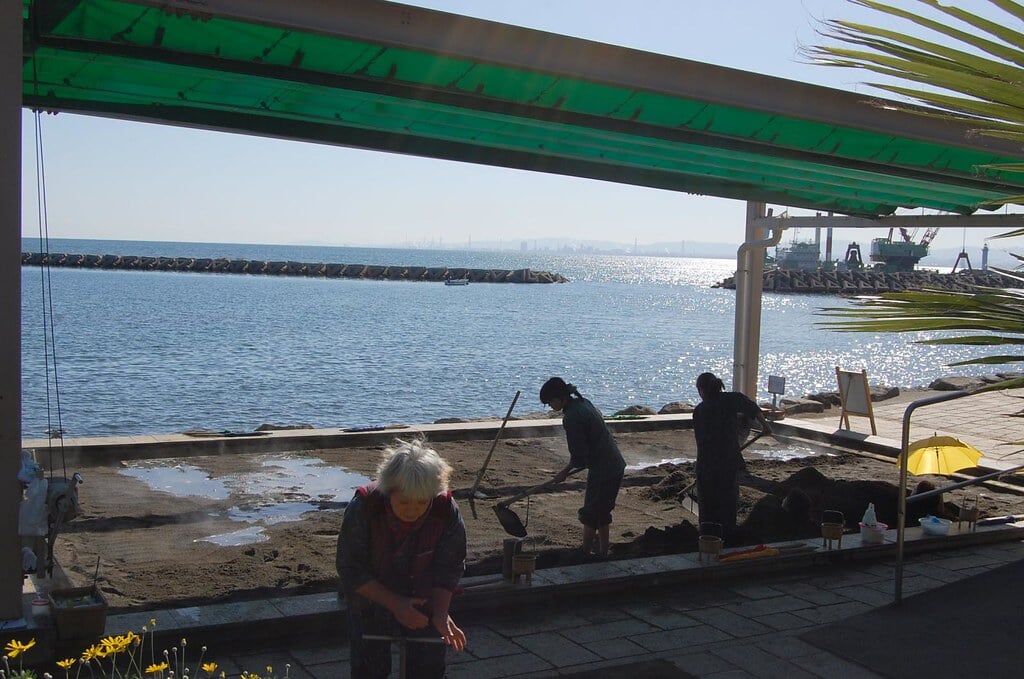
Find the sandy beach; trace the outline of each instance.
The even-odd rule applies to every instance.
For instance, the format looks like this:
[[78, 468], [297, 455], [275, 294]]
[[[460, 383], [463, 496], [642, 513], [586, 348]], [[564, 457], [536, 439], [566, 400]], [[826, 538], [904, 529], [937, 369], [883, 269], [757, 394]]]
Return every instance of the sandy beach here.
[[[128, 474], [131, 462], [118, 467], [85, 468], [81, 495], [82, 513], [58, 539], [55, 552], [59, 565], [73, 585], [90, 583], [99, 559], [98, 582], [113, 608], [155, 609], [192, 603], [254, 599], [262, 596], [335, 590], [334, 556], [344, 501], [321, 499], [298, 520], [284, 521], [263, 527], [260, 542], [223, 546], [211, 542], [209, 536], [239, 531], [238, 513], [263, 504], [309, 500], [298, 487], [241, 488], [216, 498], [164, 492]], [[746, 450], [748, 472], [741, 482], [738, 545], [817, 536], [823, 509], [843, 511], [849, 528], [855, 527], [868, 502], [875, 502], [881, 522], [895, 522], [897, 472], [893, 462], [855, 454], [822, 454], [783, 440], [764, 437]], [[612, 558], [694, 551], [697, 533], [684, 490], [692, 481], [693, 434], [688, 429], [615, 434], [629, 466], [611, 526]], [[433, 445], [455, 468], [451, 484], [466, 522], [469, 538], [468, 575], [500, 573], [503, 540], [509, 537], [492, 511], [493, 504], [549, 479], [569, 459], [564, 437], [500, 439], [480, 487], [488, 499], [477, 499], [475, 519], [468, 495], [492, 441], [447, 441]], [[511, 507], [527, 525], [531, 546], [539, 550], [538, 568], [581, 562], [587, 558], [577, 548], [581, 528], [576, 519], [585, 484], [581, 476]], [[383, 446], [286, 453], [196, 457], [157, 462], [166, 468], [197, 471], [211, 481], [233, 478], [297, 460], [327, 473], [340, 469], [372, 477]], [[986, 490], [980, 506], [984, 514], [1024, 513], [1024, 497]], [[796, 488], [807, 499], [806, 508], [784, 501]], [[811, 456], [786, 460], [794, 452]], [[837, 417], [835, 409], [821, 416]]]

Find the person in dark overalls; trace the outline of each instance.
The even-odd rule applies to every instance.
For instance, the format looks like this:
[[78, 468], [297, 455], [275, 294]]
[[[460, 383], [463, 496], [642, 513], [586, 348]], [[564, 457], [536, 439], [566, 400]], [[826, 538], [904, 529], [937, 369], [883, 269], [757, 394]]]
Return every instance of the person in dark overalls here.
[[735, 531], [738, 500], [739, 474], [745, 467], [737, 434], [738, 417], [742, 416], [760, 422], [764, 434], [771, 434], [771, 426], [756, 403], [740, 392], [725, 392], [723, 382], [713, 374], [705, 372], [697, 377], [696, 386], [702, 401], [693, 411], [693, 425], [697, 448], [697, 455], [695, 467], [700, 523], [721, 524], [724, 539]]
[[426, 679], [442, 679], [446, 673], [445, 656], [448, 646], [459, 652], [465, 648], [466, 636], [449, 615], [451, 599], [464, 572], [467, 547], [466, 528], [448, 486], [451, 467], [422, 441], [400, 442], [396, 448], [387, 450], [378, 469], [377, 481], [358, 489], [346, 510], [338, 540], [336, 562], [342, 593], [347, 601], [352, 679], [385, 679], [392, 670], [390, 641], [364, 640], [363, 634], [428, 639], [444, 643], [406, 642], [407, 676]]
[[612, 514], [625, 470], [625, 463], [616, 443], [599, 410], [588, 400], [581, 396], [575, 386], [558, 377], [551, 377], [540, 389], [540, 400], [554, 410], [563, 412], [563, 423], [570, 455], [569, 464], [551, 479], [553, 483], [562, 483], [574, 469], [588, 468], [587, 484], [584, 504], [578, 513], [579, 521], [583, 524], [582, 551], [587, 555], [594, 551], [601, 559], [607, 556], [609, 548], [609, 527], [612, 521]]

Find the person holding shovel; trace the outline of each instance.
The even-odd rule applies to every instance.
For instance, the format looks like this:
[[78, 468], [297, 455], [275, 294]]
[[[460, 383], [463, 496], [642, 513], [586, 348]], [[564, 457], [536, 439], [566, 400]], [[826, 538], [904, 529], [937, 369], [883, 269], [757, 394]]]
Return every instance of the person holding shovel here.
[[377, 481], [358, 489], [345, 512], [338, 540], [336, 562], [342, 592], [348, 604], [351, 675], [352, 679], [385, 679], [391, 671], [390, 641], [363, 638], [367, 636], [401, 637], [407, 653], [407, 676], [440, 679], [445, 676], [446, 646], [458, 651], [465, 649], [466, 636], [449, 615], [450, 602], [464, 571], [467, 548], [466, 528], [448, 486], [451, 469], [447, 462], [419, 439], [386, 450], [378, 469]]
[[745, 468], [737, 433], [739, 416], [759, 420], [764, 434], [771, 434], [772, 428], [756, 403], [740, 392], [725, 392], [722, 380], [707, 371], [697, 377], [696, 387], [702, 400], [693, 411], [693, 425], [697, 448], [695, 469], [700, 523], [721, 524], [724, 539], [735, 530], [738, 499], [739, 473]]
[[540, 401], [555, 410], [562, 412], [570, 458], [568, 465], [556, 474], [550, 483], [555, 484], [563, 482], [573, 470], [588, 469], [587, 483], [584, 504], [578, 512], [579, 521], [583, 524], [582, 551], [588, 555], [594, 552], [601, 558], [607, 557], [609, 546], [609, 527], [612, 521], [612, 514], [625, 470], [625, 463], [617, 445], [600, 412], [590, 401], [581, 396], [575, 386], [567, 383], [561, 377], [552, 377], [544, 383], [540, 391]]

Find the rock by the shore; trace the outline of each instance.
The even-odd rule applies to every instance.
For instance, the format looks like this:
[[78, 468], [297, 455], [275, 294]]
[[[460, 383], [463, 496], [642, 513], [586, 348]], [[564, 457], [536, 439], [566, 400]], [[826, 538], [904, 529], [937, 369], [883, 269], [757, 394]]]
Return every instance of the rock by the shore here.
[[986, 385], [985, 381], [977, 377], [970, 377], [950, 376], [936, 379], [929, 384], [928, 388], [932, 390], [941, 391], [968, 391], [979, 388]]
[[639, 405], [631, 405], [614, 413], [614, 416], [644, 416], [657, 414], [655, 410], [647, 406]]
[[878, 386], [872, 386], [870, 389], [870, 399], [874, 402], [882, 401], [894, 398], [900, 394], [900, 390], [898, 387]]
[[804, 398], [817, 401], [828, 407], [841, 405], [841, 398], [838, 392], [819, 392], [821, 393], [809, 394]]
[[307, 429], [314, 429], [313, 425], [307, 423], [303, 423], [286, 425], [280, 425], [268, 423], [263, 423], [254, 430], [259, 432], [266, 431], [281, 431]]
[[692, 413], [695, 407], [694, 405], [686, 402], [675, 401], [664, 405], [658, 412], [658, 414], [679, 414]]
[[823, 412], [825, 408], [824, 404], [820, 401], [806, 398], [783, 398], [780, 403], [781, 408], [786, 415], [791, 415], [803, 413], [819, 413]]

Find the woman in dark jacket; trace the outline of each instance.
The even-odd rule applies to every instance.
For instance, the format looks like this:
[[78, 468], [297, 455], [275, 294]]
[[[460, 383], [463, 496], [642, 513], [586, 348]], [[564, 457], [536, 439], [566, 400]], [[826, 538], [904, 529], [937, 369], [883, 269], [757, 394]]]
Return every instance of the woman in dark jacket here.
[[351, 675], [352, 679], [385, 679], [391, 672], [390, 642], [364, 639], [363, 634], [424, 639], [407, 644], [407, 668], [409, 676], [437, 679], [444, 678], [446, 645], [460, 652], [466, 645], [466, 636], [449, 615], [450, 601], [464, 571], [467, 539], [465, 526], [447, 485], [451, 468], [436, 452], [415, 440], [386, 451], [378, 470], [378, 481], [359, 488], [346, 509], [338, 541], [337, 568], [348, 607]]
[[609, 547], [609, 526], [625, 468], [625, 463], [616, 443], [599, 410], [588, 400], [581, 396], [574, 385], [568, 384], [560, 377], [551, 377], [540, 389], [540, 401], [555, 410], [563, 412], [563, 423], [570, 455], [570, 463], [552, 479], [552, 483], [562, 483], [573, 470], [588, 468], [587, 485], [584, 504], [577, 514], [583, 526], [582, 550], [586, 555], [594, 551], [596, 538], [596, 553], [602, 558], [607, 556]]
[[697, 447], [696, 478], [700, 524], [713, 523], [722, 525], [723, 537], [727, 537], [735, 528], [738, 499], [738, 475], [744, 468], [737, 432], [739, 416], [759, 420], [764, 434], [771, 434], [771, 426], [755, 402], [740, 392], [725, 392], [723, 381], [711, 373], [703, 373], [697, 378], [696, 386], [702, 401], [693, 412], [693, 424]]

